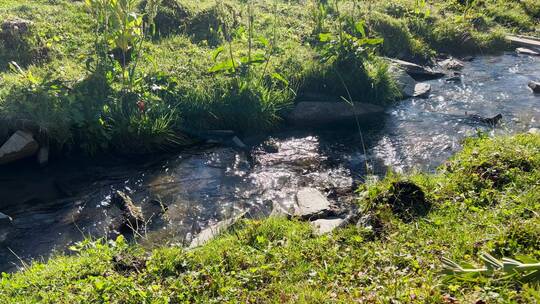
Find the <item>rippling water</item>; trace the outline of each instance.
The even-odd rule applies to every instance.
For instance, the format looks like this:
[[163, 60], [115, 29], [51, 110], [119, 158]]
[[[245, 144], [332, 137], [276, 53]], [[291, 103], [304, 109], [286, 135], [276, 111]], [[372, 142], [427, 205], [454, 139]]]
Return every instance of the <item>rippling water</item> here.
[[[414, 169], [433, 170], [452, 154], [459, 150], [462, 139], [480, 132], [505, 134], [523, 131], [540, 126], [540, 96], [533, 95], [527, 87], [528, 81], [540, 79], [540, 58], [505, 55], [497, 57], [481, 57], [465, 65], [461, 83], [448, 82], [443, 79], [431, 81], [432, 93], [428, 99], [409, 99], [389, 108], [380, 118], [362, 125], [362, 130], [348, 129], [311, 131], [285, 130], [266, 137], [245, 140], [252, 148], [247, 152], [225, 147], [202, 147], [160, 160], [136, 165], [119, 160], [69, 161], [54, 164], [39, 170], [30, 165], [2, 168], [0, 172], [0, 211], [12, 216], [15, 224], [9, 229], [0, 229], [0, 271], [12, 271], [23, 260], [49, 255], [55, 249], [63, 251], [66, 245], [82, 239], [84, 235], [103, 236], [111, 220], [110, 197], [114, 190], [123, 190], [129, 193], [137, 203], [147, 207], [157, 200], [168, 206], [167, 212], [161, 217], [151, 218], [145, 234], [145, 244], [185, 243], [193, 234], [211, 224], [247, 210], [254, 214], [268, 214], [269, 206], [278, 204], [287, 209], [294, 201], [294, 195], [299, 187], [309, 186], [330, 193], [336, 189], [351, 189], [354, 183], [363, 179], [367, 170], [381, 176], [390, 168], [397, 171], [408, 171]], [[504, 116], [503, 124], [495, 128], [478, 124], [467, 115], [474, 114], [490, 117], [500, 113]]]

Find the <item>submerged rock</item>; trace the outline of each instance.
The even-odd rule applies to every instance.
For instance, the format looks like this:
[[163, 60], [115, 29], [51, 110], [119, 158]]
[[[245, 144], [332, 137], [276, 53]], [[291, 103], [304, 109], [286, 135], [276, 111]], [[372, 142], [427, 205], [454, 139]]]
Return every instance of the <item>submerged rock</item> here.
[[125, 233], [129, 231], [136, 231], [141, 229], [144, 223], [144, 219], [143, 214], [140, 207], [137, 207], [133, 202], [131, 198], [125, 193], [121, 191], [116, 191], [112, 198], [112, 204], [118, 208], [122, 213], [113, 218], [110, 225], [110, 230], [120, 233]]
[[243, 143], [243, 142], [239, 137], [235, 136], [232, 139], [233, 144], [237, 147], [241, 149], [246, 149], [247, 147], [247, 145]]
[[535, 93], [540, 94], [540, 82], [532, 81], [530, 81], [528, 85], [529, 88]]
[[493, 126], [497, 125], [503, 117], [502, 114], [497, 114], [496, 116], [490, 117], [484, 117], [476, 114], [472, 114], [468, 116], [475, 121]]
[[0, 165], [5, 164], [28, 157], [33, 155], [37, 152], [39, 148], [39, 144], [35, 140], [32, 134], [28, 132], [24, 131], [16, 131], [0, 148]]
[[331, 208], [330, 202], [327, 199], [321, 192], [316, 189], [312, 188], [302, 188], [297, 192], [296, 199], [296, 205], [294, 209], [294, 216], [304, 219], [320, 218], [320, 217], [324, 216], [330, 212]]
[[353, 121], [357, 118], [355, 117], [375, 114], [384, 112], [384, 110], [381, 106], [365, 103], [356, 103], [351, 104], [344, 102], [318, 102], [304, 101], [298, 103], [293, 110], [287, 117], [287, 121], [294, 125], [315, 126], [325, 125], [339, 123], [344, 123]]

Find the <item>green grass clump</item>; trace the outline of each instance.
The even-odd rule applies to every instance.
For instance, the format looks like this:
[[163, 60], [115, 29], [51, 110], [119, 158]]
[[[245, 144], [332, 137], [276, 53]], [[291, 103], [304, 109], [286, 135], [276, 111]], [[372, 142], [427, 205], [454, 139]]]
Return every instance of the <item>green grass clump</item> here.
[[[481, 264], [480, 253], [487, 252], [498, 258], [527, 256], [531, 259], [540, 258], [539, 235], [540, 218], [536, 211], [540, 206], [540, 135], [518, 135], [513, 137], [468, 139], [464, 150], [447, 162], [437, 174], [391, 175], [378, 183], [362, 187], [359, 191], [364, 225], [346, 227], [326, 236], [316, 236], [309, 224], [280, 218], [241, 221], [232, 229], [204, 246], [189, 251], [176, 247], [157, 248], [150, 252], [137, 245], [129, 245], [121, 238], [115, 242], [87, 241], [71, 248], [76, 254], [69, 256], [58, 255], [43, 263], [37, 262], [18, 273], [3, 275], [0, 281], [0, 303], [84, 303], [106, 301], [113, 303], [225, 302], [286, 303], [369, 302], [440, 303], [451, 300], [467, 303], [482, 300], [491, 303], [533, 303], [540, 300], [538, 283], [506, 279], [501, 276], [447, 276], [443, 274], [442, 257], [477, 265]], [[408, 184], [423, 194], [411, 197], [429, 202], [430, 209], [411, 217], [403, 217]]]

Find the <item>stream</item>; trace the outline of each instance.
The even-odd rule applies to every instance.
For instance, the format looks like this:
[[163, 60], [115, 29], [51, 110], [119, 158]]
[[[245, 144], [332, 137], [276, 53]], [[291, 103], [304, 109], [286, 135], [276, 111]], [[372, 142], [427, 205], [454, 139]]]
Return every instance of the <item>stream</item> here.
[[[369, 174], [383, 176], [389, 169], [400, 172], [415, 170], [433, 171], [450, 156], [460, 149], [462, 140], [481, 131], [491, 135], [524, 132], [540, 125], [540, 96], [532, 94], [526, 85], [530, 80], [540, 80], [540, 58], [506, 54], [494, 57], [478, 57], [464, 65], [461, 82], [447, 82], [445, 78], [429, 81], [432, 87], [431, 95], [425, 99], [410, 98], [387, 108], [386, 112], [373, 121], [361, 125], [361, 131], [354, 128], [315, 130], [281, 130], [263, 137], [245, 138], [248, 150], [216, 145], [202, 145], [175, 155], [169, 155], [143, 163], [135, 163], [120, 159], [70, 159], [53, 163], [42, 169], [31, 163], [20, 163], [0, 168], [0, 211], [12, 217], [14, 222], [7, 228], [0, 227], [0, 271], [11, 272], [32, 259], [45, 259], [53, 252], [64, 252], [67, 246], [88, 236], [98, 237], [106, 235], [111, 219], [111, 195], [116, 190], [123, 190], [145, 209], [168, 206], [164, 214], [150, 218], [143, 234], [143, 245], [186, 244], [199, 230], [245, 211], [256, 217], [267, 215], [274, 204], [286, 208], [294, 203], [296, 193], [300, 187], [314, 187], [338, 200], [332, 193], [351, 190]], [[491, 117], [500, 113], [504, 116], [501, 124], [494, 128], [474, 121], [468, 114]]]

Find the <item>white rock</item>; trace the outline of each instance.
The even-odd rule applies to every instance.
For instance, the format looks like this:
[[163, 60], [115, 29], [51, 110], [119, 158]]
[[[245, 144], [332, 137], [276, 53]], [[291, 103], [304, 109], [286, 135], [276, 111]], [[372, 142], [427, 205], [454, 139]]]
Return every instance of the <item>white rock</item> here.
[[32, 134], [28, 132], [19, 130], [12, 135], [0, 148], [0, 165], [5, 164], [34, 155], [39, 149], [39, 145], [34, 139]]
[[415, 86], [414, 93], [413, 97], [427, 97], [431, 91], [431, 85], [426, 83], [417, 83]]
[[528, 130], [528, 133], [533, 134], [535, 134], [540, 135], [540, 128], [532, 128]]
[[303, 218], [309, 218], [318, 216], [322, 215], [327, 212], [330, 208], [330, 203], [327, 199], [321, 192], [316, 189], [312, 188], [301, 188], [297, 193], [297, 205], [294, 212], [294, 215]]
[[535, 56], [540, 56], [540, 52], [535, 51], [531, 49], [525, 48], [517, 48], [516, 51], [519, 54], [521, 54]]
[[317, 235], [321, 235], [326, 234], [331, 232], [337, 228], [342, 226], [345, 222], [345, 219], [341, 218], [329, 218], [327, 219], [319, 219], [311, 222], [311, 224], [315, 230], [315, 231]]

